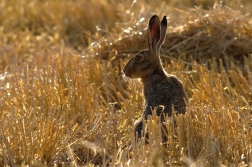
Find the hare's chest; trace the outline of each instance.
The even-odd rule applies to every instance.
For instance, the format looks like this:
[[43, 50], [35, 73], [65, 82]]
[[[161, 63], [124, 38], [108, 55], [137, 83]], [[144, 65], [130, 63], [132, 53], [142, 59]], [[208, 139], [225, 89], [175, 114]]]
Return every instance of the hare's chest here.
[[144, 95], [145, 99], [148, 100], [146, 98], [151, 97], [155, 96], [154, 95], [154, 94], [158, 93], [156, 92], [160, 90], [157, 88], [161, 86], [157, 83], [156, 84], [151, 82], [147, 82], [144, 86]]

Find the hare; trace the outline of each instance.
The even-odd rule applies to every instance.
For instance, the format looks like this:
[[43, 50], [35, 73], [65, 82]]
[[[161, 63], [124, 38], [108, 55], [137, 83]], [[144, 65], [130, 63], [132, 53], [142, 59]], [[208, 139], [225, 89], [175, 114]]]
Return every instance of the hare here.
[[167, 74], [163, 68], [160, 58], [160, 48], [164, 41], [166, 36], [167, 22], [166, 16], [165, 15], [160, 23], [159, 16], [155, 15], [150, 18], [147, 31], [148, 39], [148, 49], [141, 51], [132, 57], [125, 66], [123, 70], [126, 77], [132, 78], [140, 78], [143, 85], [143, 90], [145, 102], [145, 106], [143, 114], [140, 120], [135, 126], [135, 132], [138, 138], [141, 137], [141, 132], [143, 129], [143, 121], [147, 119], [149, 115], [152, 115], [152, 109], [156, 108], [156, 112], [157, 116], [161, 116], [161, 121], [164, 122], [164, 114], [167, 114], [168, 116], [172, 116], [172, 105], [175, 111], [179, 114], [184, 114], [186, 111], [186, 107], [185, 100], [187, 99], [184, 90], [183, 86], [179, 79], [178, 80], [176, 76]]

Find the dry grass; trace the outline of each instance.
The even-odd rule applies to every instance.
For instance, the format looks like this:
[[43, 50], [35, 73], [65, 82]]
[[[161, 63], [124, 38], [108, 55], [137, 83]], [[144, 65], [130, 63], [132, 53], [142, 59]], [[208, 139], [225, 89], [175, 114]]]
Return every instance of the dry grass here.
[[[59, 1], [53, 1], [1, 0], [0, 5], [2, 13], [0, 17], [0, 54], [1, 58], [0, 63], [0, 163], [4, 166], [93, 166], [97, 165], [104, 166], [108, 165], [113, 166], [252, 166], [252, 51], [252, 18], [250, 12], [249, 0], [237, 4], [226, 1], [222, 2], [230, 7], [215, 4], [212, 9], [213, 1], [198, 1], [207, 9], [197, 8], [191, 8], [195, 2], [189, 0], [177, 1], [170, 1], [161, 5], [147, 1], [127, 2], [109, 1]], [[122, 77], [121, 70], [130, 54], [146, 47], [145, 30], [148, 18], [154, 13], [169, 15], [169, 27], [166, 41], [161, 51], [166, 71], [177, 76], [184, 84], [189, 100], [186, 114], [182, 116], [175, 116], [177, 127], [167, 117], [168, 143], [162, 144], [159, 118], [154, 115], [145, 123], [149, 131], [150, 141], [148, 145], [144, 144], [144, 138], [136, 143], [133, 132], [133, 124], [142, 111], [143, 96], [140, 82], [136, 80], [130, 80]]]

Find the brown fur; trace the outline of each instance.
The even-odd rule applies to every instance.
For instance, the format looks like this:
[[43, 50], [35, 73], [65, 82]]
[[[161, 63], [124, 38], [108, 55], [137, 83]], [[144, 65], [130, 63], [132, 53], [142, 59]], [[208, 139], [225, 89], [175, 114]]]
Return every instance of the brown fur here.
[[167, 24], [165, 15], [161, 22], [161, 26], [158, 16], [154, 15], [149, 21], [148, 32], [148, 41], [149, 49], [140, 52], [133, 56], [129, 61], [124, 68], [124, 72], [126, 77], [133, 78], [140, 78], [143, 84], [145, 103], [145, 107], [142, 118], [136, 125], [135, 130], [138, 134], [139, 138], [143, 127], [143, 121], [147, 119], [148, 115], [152, 115], [152, 109], [156, 108], [157, 115], [161, 117], [163, 123], [164, 120], [163, 113], [172, 116], [172, 106], [174, 106], [174, 110], [179, 114], [184, 114], [186, 111], [186, 106], [185, 101], [186, 97], [182, 83], [175, 76], [167, 74], [164, 70], [161, 63], [159, 54], [160, 48], [164, 41], [165, 40]]

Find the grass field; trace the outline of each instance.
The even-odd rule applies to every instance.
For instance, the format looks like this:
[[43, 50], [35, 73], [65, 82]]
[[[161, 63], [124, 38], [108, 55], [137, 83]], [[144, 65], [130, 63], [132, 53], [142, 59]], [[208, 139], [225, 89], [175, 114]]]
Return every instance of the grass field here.
[[[35, 0], [0, 0], [0, 7], [0, 160], [0, 166], [121, 166], [252, 166], [252, 14], [252, 3], [248, 0], [239, 1], [189, 0], [174, 0], [160, 1], [140, 0], [136, 1], [96, 0], [43, 1]], [[168, 27], [166, 40], [161, 49], [161, 54], [164, 67], [167, 72], [175, 75], [182, 81], [189, 99], [185, 115], [174, 116], [177, 126], [167, 118], [166, 123], [168, 131], [168, 143], [162, 143], [159, 118], [154, 115], [145, 123], [150, 135], [148, 146], [144, 144], [145, 139], [136, 142], [134, 136], [133, 129], [134, 121], [142, 114], [143, 102], [142, 86], [140, 80], [133, 80], [123, 77], [122, 69], [130, 56], [147, 46], [146, 28], [148, 20], [153, 14], [168, 15]]]

